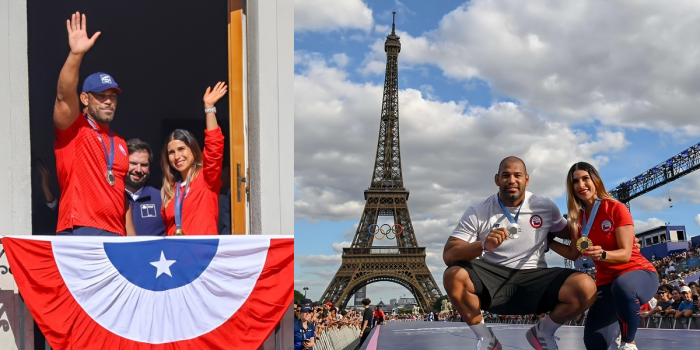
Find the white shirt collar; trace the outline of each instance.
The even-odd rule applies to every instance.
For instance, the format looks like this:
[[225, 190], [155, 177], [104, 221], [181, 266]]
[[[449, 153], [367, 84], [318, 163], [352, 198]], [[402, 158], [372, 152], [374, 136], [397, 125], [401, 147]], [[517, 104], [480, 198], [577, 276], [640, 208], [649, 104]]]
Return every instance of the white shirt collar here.
[[137, 200], [140, 195], [142, 191], [145, 186], [140, 188], [138, 188], [140, 189], [133, 193], [127, 189], [125, 189], [127, 193], [131, 196], [134, 201]]

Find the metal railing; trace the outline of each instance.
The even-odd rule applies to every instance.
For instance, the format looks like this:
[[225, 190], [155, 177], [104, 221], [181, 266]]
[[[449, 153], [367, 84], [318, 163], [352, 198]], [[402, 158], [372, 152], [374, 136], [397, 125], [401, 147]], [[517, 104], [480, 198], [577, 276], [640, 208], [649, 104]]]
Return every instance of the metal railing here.
[[384, 254], [400, 254], [425, 255], [425, 247], [370, 247], [368, 248], [343, 248], [343, 256], [356, 256], [361, 255]]
[[667, 316], [655, 315], [648, 317], [640, 324], [640, 328], [647, 328], [670, 329], [700, 329], [700, 315], [696, 314], [689, 317], [681, 317], [677, 319], [673, 316]]
[[359, 339], [360, 330], [354, 326], [347, 326], [339, 330], [337, 329], [330, 329], [324, 330], [321, 334], [317, 336], [314, 347], [315, 350], [352, 350], [359, 344], [360, 338]]
[[414, 319], [390, 319], [385, 322], [415, 322], [419, 321], [421, 322], [425, 320], [421, 318], [418, 318]]
[[488, 319], [484, 318], [484, 322], [487, 323], [491, 323], [512, 324], [535, 324], [537, 320], [537, 319], [516, 318], [512, 318], [510, 317], [504, 320], [498, 319]]

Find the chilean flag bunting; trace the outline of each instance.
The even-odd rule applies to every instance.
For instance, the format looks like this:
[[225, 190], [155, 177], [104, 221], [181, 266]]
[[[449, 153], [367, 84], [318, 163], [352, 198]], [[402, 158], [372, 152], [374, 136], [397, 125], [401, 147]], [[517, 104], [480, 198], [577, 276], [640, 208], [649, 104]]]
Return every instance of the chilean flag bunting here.
[[293, 297], [293, 267], [294, 245], [291, 236], [250, 236], [103, 237], [29, 236], [3, 237], [2, 243], [19, 290], [33, 316], [52, 348], [71, 350], [93, 349], [164, 350], [209, 349], [257, 349], [271, 333], [289, 307]]

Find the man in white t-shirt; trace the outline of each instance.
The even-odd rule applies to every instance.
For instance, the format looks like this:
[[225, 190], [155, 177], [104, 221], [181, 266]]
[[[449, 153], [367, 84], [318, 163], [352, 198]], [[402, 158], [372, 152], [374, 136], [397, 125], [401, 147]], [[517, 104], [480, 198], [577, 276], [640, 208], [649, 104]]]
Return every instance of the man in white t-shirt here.
[[544, 254], [547, 248], [550, 233], [563, 238], [571, 238], [567, 222], [551, 199], [537, 196], [525, 190], [530, 181], [524, 162], [516, 157], [506, 157], [499, 165], [499, 170], [494, 179], [500, 192], [468, 208], [444, 248], [443, 259], [448, 267], [444, 273], [443, 284], [451, 302], [474, 332], [478, 340], [477, 350], [501, 349], [501, 345], [490, 330], [484, 324], [480, 309], [501, 315], [518, 315], [550, 313], [527, 332], [527, 341], [536, 349], [558, 349], [553, 334], [564, 323], [582, 313], [594, 303], [596, 294], [595, 282], [587, 275], [570, 269], [558, 268], [547, 268]]

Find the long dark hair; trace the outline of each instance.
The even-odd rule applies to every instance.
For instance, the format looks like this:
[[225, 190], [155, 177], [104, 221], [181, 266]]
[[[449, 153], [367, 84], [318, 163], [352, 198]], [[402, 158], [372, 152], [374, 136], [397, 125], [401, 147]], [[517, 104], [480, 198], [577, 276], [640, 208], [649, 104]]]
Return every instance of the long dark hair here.
[[162, 205], [165, 207], [174, 196], [173, 184], [182, 178], [180, 172], [171, 166], [169, 162], [168, 151], [168, 145], [170, 141], [177, 140], [182, 141], [190, 150], [194, 158], [194, 162], [189, 170], [189, 176], [191, 179], [186, 186], [189, 187], [192, 180], [196, 178], [202, 168], [203, 160], [203, 156], [197, 141], [191, 132], [183, 129], [176, 129], [167, 137], [164, 146], [162, 147], [161, 164], [163, 175], [163, 184], [161, 190]]
[[613, 199], [611, 195], [606, 191], [603, 181], [595, 167], [588, 163], [584, 162], [579, 162], [572, 165], [568, 172], [566, 180], [567, 196], [568, 219], [572, 224], [572, 229], [577, 233], [580, 227], [579, 220], [579, 214], [583, 206], [580, 200], [576, 197], [573, 186], [573, 175], [575, 171], [580, 170], [587, 171], [596, 188], [596, 195], [601, 199]]

